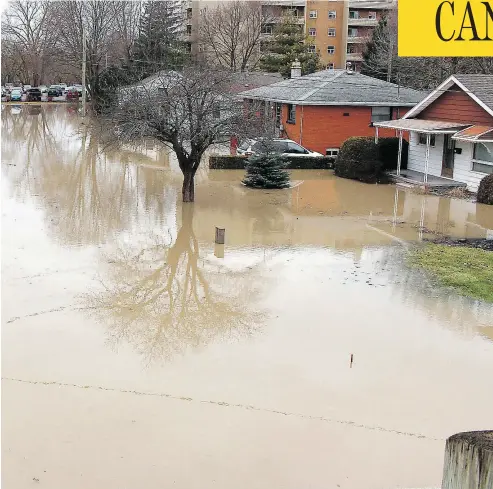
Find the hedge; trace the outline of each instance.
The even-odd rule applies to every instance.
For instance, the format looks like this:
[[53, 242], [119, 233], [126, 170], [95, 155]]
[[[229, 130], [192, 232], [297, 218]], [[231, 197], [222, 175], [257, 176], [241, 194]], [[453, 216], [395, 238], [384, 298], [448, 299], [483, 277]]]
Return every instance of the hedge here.
[[490, 205], [493, 205], [493, 173], [484, 177], [481, 181], [478, 188], [477, 197], [477, 202]]
[[[334, 158], [326, 156], [318, 157], [285, 156], [287, 163], [287, 169], [334, 169]], [[245, 169], [248, 158], [249, 157], [229, 155], [211, 155], [209, 158], [209, 169]]]
[[374, 139], [369, 137], [353, 137], [345, 141], [340, 149], [338, 156], [335, 163], [335, 174], [340, 177], [357, 180], [367, 183], [376, 183], [386, 180], [382, 161], [380, 160], [379, 147], [374, 141]]

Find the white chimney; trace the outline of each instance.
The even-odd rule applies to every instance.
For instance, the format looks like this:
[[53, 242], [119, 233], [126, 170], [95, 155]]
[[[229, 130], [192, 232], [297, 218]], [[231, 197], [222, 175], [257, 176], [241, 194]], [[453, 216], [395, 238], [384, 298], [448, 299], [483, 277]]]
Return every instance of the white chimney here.
[[296, 60], [292, 63], [291, 70], [291, 78], [300, 77], [301, 77], [301, 64], [298, 59], [294, 59]]

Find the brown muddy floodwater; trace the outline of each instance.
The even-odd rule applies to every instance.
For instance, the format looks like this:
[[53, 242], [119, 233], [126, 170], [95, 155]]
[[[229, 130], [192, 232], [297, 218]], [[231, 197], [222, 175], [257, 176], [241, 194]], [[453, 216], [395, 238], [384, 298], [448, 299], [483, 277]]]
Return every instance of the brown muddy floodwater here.
[[[331, 172], [294, 171], [292, 178], [303, 182], [293, 190], [253, 191], [239, 185], [243, 172], [199, 170], [195, 204], [183, 206], [179, 200], [181, 177], [169, 153], [150, 144], [138, 150], [104, 151], [96, 134], [84, 129], [76, 111], [62, 104], [43, 107], [2, 106], [2, 481], [5, 488], [85, 489], [89, 488], [272, 489], [324, 488], [381, 489], [439, 487], [441, 478], [445, 438], [457, 432], [493, 428], [493, 308], [435, 287], [425, 276], [404, 266], [407, 248], [430, 233], [475, 237], [493, 234], [493, 208], [469, 202], [414, 194], [391, 186], [367, 185], [335, 178]], [[214, 246], [214, 226], [226, 227], [225, 249]]]

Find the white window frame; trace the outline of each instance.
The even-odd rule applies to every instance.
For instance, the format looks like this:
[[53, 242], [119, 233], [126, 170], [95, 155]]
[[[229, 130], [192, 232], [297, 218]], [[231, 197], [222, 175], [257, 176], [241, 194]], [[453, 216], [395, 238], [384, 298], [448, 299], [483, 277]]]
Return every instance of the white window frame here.
[[[426, 138], [427, 134], [425, 133], [418, 133], [418, 144], [421, 145], [426, 145]], [[430, 147], [435, 147], [436, 143], [436, 135], [434, 134], [430, 134]], [[422, 136], [424, 139], [424, 141], [422, 143], [421, 138]]]
[[[359, 37], [359, 32], [357, 28], [350, 27], [349, 29], [348, 27], [348, 38], [354, 38]], [[354, 33], [356, 34], [351, 34]]]
[[311, 37], [316, 37], [317, 33], [317, 29], [313, 27], [310, 27], [309, 30], [308, 35]]
[[336, 28], [328, 28], [328, 37], [336, 37]]
[[310, 10], [309, 13], [309, 17], [310, 19], [314, 19], [318, 18], [318, 10]]
[[[351, 10], [353, 11], [349, 11], [349, 19], [355, 20], [360, 18], [359, 15], [359, 11], [357, 10]], [[351, 16], [351, 14], [354, 14], [354, 16]]]
[[328, 156], [337, 157], [339, 152], [339, 148], [326, 148], [325, 155]]
[[[287, 104], [287, 120], [286, 122], [290, 124], [296, 124], [296, 105], [294, 104]], [[290, 117], [294, 114], [294, 118]]]
[[316, 53], [316, 45], [314, 44], [309, 44], [308, 47], [308, 52], [311, 53]]
[[377, 20], [377, 12], [375, 11], [369, 11], [368, 14], [368, 19], [371, 20]]
[[327, 48], [327, 53], [330, 55], [334, 55], [335, 53], [336, 47], [333, 45], [328, 45]]
[[[392, 107], [390, 106], [372, 106], [371, 109], [371, 122], [378, 122], [386, 120], [391, 120], [392, 118]], [[385, 114], [379, 113], [381, 114], [375, 113], [374, 115], [374, 109], [386, 109], [386, 113]], [[384, 119], [380, 118], [383, 116], [387, 117]], [[378, 110], [375, 111], [378, 112]], [[382, 112], [382, 110], [379, 111]]]
[[472, 154], [471, 167], [471, 171], [477, 173], [484, 175], [488, 175], [488, 173], [483, 172], [479, 170], [475, 170], [474, 168], [474, 164], [476, 163], [493, 167], [493, 162], [489, 161], [481, 160], [477, 159], [474, 157], [475, 153], [475, 149], [477, 144], [484, 144], [480, 142], [476, 142], [478, 143], [473, 143]]
[[329, 10], [328, 13], [328, 19], [332, 20], [337, 18], [337, 11], [333, 10]]
[[334, 70], [335, 68], [335, 67], [334, 63], [330, 62], [332, 63], [328, 63], [327, 68], [329, 70]]

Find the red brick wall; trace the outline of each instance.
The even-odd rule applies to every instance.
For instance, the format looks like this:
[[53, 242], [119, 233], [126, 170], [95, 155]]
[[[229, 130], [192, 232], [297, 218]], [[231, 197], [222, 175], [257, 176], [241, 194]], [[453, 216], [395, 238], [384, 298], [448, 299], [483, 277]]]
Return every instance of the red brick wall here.
[[[282, 121], [287, 137], [299, 143], [308, 149], [325, 154], [326, 148], [340, 148], [343, 142], [350, 137], [359, 136], [375, 136], [375, 127], [369, 127], [371, 120], [371, 107], [353, 106], [296, 106], [296, 124], [287, 124], [287, 105], [283, 105], [282, 114]], [[397, 131], [379, 128], [379, 137], [395, 137]], [[397, 115], [397, 108], [393, 109], [392, 119], [400, 118], [411, 109], [404, 106]], [[302, 136], [300, 141], [301, 124], [302, 126]], [[343, 113], [349, 113], [349, 116], [344, 116]], [[405, 138], [408, 133], [404, 133]]]
[[434, 120], [472, 124], [493, 126], [493, 117], [474, 101], [470, 96], [465, 93], [458, 87], [454, 85], [418, 115], [417, 118], [421, 119]]

